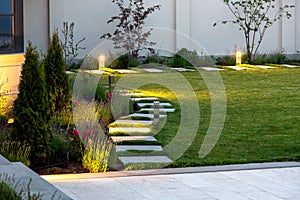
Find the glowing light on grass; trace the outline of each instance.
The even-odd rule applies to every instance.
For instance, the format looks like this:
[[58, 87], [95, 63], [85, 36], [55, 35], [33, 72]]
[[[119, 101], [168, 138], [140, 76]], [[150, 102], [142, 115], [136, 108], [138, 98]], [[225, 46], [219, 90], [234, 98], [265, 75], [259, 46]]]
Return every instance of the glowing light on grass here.
[[105, 66], [105, 62], [106, 58], [105, 55], [99, 55], [99, 71], [102, 67], [102, 70]]
[[242, 62], [242, 52], [240, 51], [236, 51], [235, 55], [236, 59], [236, 65], [240, 65]]

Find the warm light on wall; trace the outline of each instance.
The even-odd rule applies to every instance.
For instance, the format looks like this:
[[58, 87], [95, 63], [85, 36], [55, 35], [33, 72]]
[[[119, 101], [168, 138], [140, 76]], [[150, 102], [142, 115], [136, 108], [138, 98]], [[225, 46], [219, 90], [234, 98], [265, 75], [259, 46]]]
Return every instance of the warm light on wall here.
[[105, 58], [106, 60], [105, 55], [99, 55], [99, 71], [100, 69], [105, 67]]
[[242, 62], [242, 52], [240, 51], [236, 51], [235, 55], [236, 59], [236, 65], [240, 65]]

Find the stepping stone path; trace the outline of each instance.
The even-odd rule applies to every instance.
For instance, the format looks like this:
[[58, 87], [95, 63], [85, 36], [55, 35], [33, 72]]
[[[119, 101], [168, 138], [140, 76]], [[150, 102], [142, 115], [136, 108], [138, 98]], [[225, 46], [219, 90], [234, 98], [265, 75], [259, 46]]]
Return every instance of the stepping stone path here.
[[[116, 145], [116, 151], [120, 153], [118, 159], [123, 163], [124, 167], [131, 165], [140, 164], [141, 169], [146, 169], [152, 166], [165, 166], [170, 163], [172, 163], [171, 159], [164, 155], [162, 146], [155, 144], [157, 142], [156, 138], [152, 136], [154, 112], [154, 101], [157, 101], [158, 99], [154, 97], [148, 97], [141, 93], [135, 93], [131, 91], [126, 93], [131, 95], [131, 101], [135, 102], [140, 110], [136, 113], [126, 116], [124, 116], [115, 121], [109, 129], [109, 134], [114, 135], [114, 133], [118, 133], [122, 135], [122, 136], [111, 136], [111, 138]], [[167, 117], [166, 113], [174, 112], [175, 110], [170, 103], [163, 102], [159, 104], [159, 111], [165, 113], [159, 115], [159, 118]], [[145, 120], [139, 119], [135, 120], [131, 117], [142, 117], [149, 118], [149, 120]], [[125, 141], [131, 141], [130, 145], [121, 144]], [[140, 145], [141, 141], [145, 141], [148, 142], [144, 145]], [[158, 156], [151, 154], [153, 152], [157, 152]], [[131, 151], [135, 151], [133, 156]], [[135, 96], [141, 96], [137, 98]], [[145, 113], [139, 113], [140, 111]], [[125, 134], [129, 136], [124, 136]]]

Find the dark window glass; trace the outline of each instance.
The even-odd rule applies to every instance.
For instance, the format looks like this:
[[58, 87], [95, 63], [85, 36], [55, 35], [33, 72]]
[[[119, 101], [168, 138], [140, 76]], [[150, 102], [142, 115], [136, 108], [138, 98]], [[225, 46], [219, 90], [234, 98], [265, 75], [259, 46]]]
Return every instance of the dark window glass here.
[[23, 0], [0, 0], [0, 54], [2, 53], [23, 52], [24, 50], [23, 26]]
[[0, 33], [1, 35], [4, 34], [6, 35], [7, 34], [11, 35], [12, 33], [12, 27], [13, 23], [12, 25], [13, 19], [12, 21], [12, 16], [0, 16]]
[[0, 10], [0, 14], [12, 14], [13, 12], [12, 0], [0, 0], [0, 5], [1, 3]]
[[9, 36], [0, 36], [0, 49], [12, 49], [13, 47], [13, 37]]

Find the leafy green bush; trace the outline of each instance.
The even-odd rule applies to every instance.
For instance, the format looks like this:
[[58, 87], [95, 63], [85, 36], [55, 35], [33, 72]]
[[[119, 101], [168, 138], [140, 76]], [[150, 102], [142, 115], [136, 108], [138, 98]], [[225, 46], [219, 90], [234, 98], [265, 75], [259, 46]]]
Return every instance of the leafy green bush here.
[[279, 52], [272, 52], [274, 53], [266, 54], [258, 54], [254, 56], [252, 60], [252, 64], [260, 65], [267, 64], [283, 64], [287, 62], [288, 61], [287, 57], [283, 54]]
[[13, 113], [14, 115], [13, 132], [11, 136], [13, 140], [28, 143], [31, 147], [31, 151], [30, 160], [33, 165], [47, 162], [50, 154], [51, 132], [49, 124], [50, 117], [50, 113], [45, 82], [42, 69], [39, 64], [39, 55], [35, 47], [33, 47], [30, 41], [26, 50], [25, 61], [21, 74], [21, 80], [19, 86], [19, 92], [17, 98], [14, 102], [14, 108]]
[[127, 69], [129, 67], [136, 67], [140, 65], [140, 64], [137, 60], [133, 58], [128, 54], [124, 54], [120, 56], [117, 59], [113, 60], [111, 64], [107, 67], [109, 68], [114, 69]]
[[46, 85], [48, 94], [49, 104], [51, 115], [58, 111], [69, 109], [71, 106], [71, 94], [70, 85], [66, 71], [66, 65], [63, 57], [63, 53], [62, 48], [60, 44], [58, 35], [57, 31], [54, 31], [49, 49], [48, 50], [47, 55], [43, 63], [44, 69], [45, 69]]
[[223, 57], [219, 57], [216, 59], [216, 63], [217, 65], [226, 66], [232, 66], [236, 65], [236, 61], [234, 56], [221, 56]]
[[0, 114], [0, 127], [1, 127], [7, 124], [8, 120], [8, 117], [5, 115]]
[[82, 62], [80, 68], [80, 69], [85, 70], [97, 70], [99, 68], [98, 61], [98, 60], [90, 56], [86, 56]]

